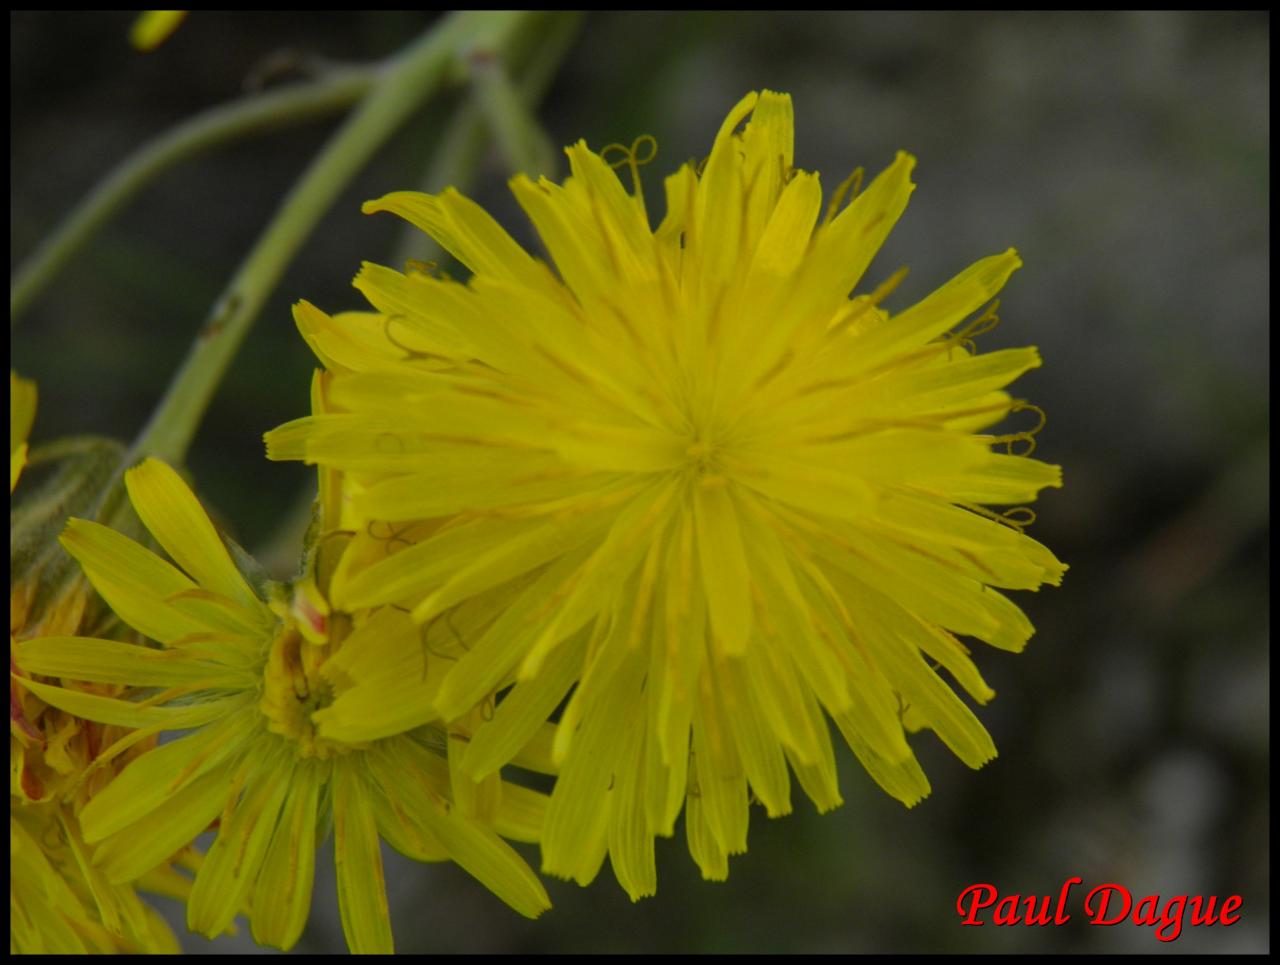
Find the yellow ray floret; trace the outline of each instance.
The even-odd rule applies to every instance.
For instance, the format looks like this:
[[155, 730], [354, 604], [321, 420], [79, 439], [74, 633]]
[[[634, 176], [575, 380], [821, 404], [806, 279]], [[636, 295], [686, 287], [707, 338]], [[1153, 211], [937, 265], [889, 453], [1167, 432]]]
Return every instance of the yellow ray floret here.
[[[989, 734], [940, 671], [980, 704], [993, 696], [958, 635], [1016, 652], [1033, 634], [1029, 621], [999, 590], [1058, 584], [1066, 567], [1025, 532], [1021, 517], [984, 508], [1032, 501], [1043, 487], [1062, 485], [1060, 469], [1029, 457], [1037, 429], [987, 433], [1023, 405], [1006, 387], [1041, 361], [1034, 347], [978, 355], [972, 337], [996, 324], [994, 299], [1022, 261], [1013, 249], [981, 259], [914, 305], [892, 313], [883, 307], [904, 272], [863, 283], [873, 258], [908, 204], [916, 159], [904, 153], [844, 205], [854, 175], [824, 207], [818, 175], [794, 168], [791, 98], [767, 91], [749, 94], [729, 111], [707, 158], [666, 178], [666, 216], [652, 229], [630, 152], [634, 191], [583, 141], [566, 149], [572, 175], [562, 183], [517, 176], [510, 184], [555, 268], [526, 253], [483, 210], [451, 189], [438, 196], [396, 192], [364, 207], [399, 215], [433, 236], [473, 274], [466, 282], [365, 264], [355, 283], [375, 312], [331, 317], [304, 301], [294, 315], [328, 372], [328, 406], [266, 435], [271, 459], [298, 459], [348, 473], [355, 545], [369, 564], [336, 574], [332, 595], [346, 608], [394, 606], [437, 640], [456, 619], [441, 683], [428, 712], [459, 721], [485, 700], [497, 710], [475, 727], [462, 766], [478, 778], [497, 770], [560, 709], [550, 754], [561, 766], [542, 842], [545, 871], [589, 882], [606, 857], [633, 898], [654, 892], [653, 836], [670, 835], [683, 805], [690, 851], [707, 877], [725, 877], [728, 855], [745, 850], [752, 795], [774, 816], [789, 811], [791, 775], [822, 811], [840, 804], [828, 717], [878, 784], [910, 806], [930, 791], [906, 739], [907, 723], [929, 727], [966, 763], [977, 768], [997, 753]], [[354, 687], [320, 729], [334, 739], [395, 730], [404, 718], [374, 687]]]

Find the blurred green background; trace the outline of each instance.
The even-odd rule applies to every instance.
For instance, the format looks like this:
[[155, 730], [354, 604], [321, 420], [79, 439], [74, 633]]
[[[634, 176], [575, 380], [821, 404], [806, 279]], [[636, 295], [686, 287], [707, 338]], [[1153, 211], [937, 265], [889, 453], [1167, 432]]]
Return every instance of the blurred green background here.
[[[901, 309], [979, 257], [1016, 245], [1026, 264], [1002, 294], [1002, 325], [980, 347], [1038, 344], [1046, 363], [1015, 387], [1049, 413], [1038, 456], [1065, 466], [1065, 489], [1044, 494], [1032, 533], [1072, 566], [1062, 588], [1016, 596], [1039, 630], [1022, 656], [983, 648], [976, 659], [1000, 697], [980, 713], [1001, 751], [995, 763], [971, 773], [929, 734], [914, 740], [935, 792], [911, 812], [881, 793], [842, 747], [843, 808], [819, 817], [797, 791], [796, 814], [772, 822], [754, 809], [749, 854], [732, 859], [728, 883], [702, 883], [682, 838], [658, 842], [659, 896], [633, 906], [606, 869], [591, 888], [548, 881], [555, 908], [536, 923], [518, 918], [458, 869], [387, 858], [396, 947], [408, 952], [780, 952], [1265, 951], [1269, 949], [1269, 280], [1269, 17], [1264, 13], [877, 14], [873, 13], [604, 13], [588, 16], [539, 114], [557, 145], [584, 137], [594, 147], [652, 132], [661, 152], [645, 176], [650, 199], [661, 199], [661, 175], [707, 150], [725, 111], [746, 91], [769, 86], [795, 97], [798, 163], [833, 185], [859, 164], [874, 175], [902, 147], [919, 157], [913, 202], [867, 276], [871, 284], [905, 263], [912, 271], [888, 304]], [[41, 386], [34, 442], [77, 431], [129, 437], [141, 427], [223, 284], [335, 123], [320, 121], [221, 149], [158, 179], [76, 259], [12, 330], [13, 365]], [[373, 60], [401, 48], [433, 19], [410, 13], [195, 13], [160, 51], [142, 56], [125, 43], [131, 14], [11, 13], [11, 267], [118, 161], [175, 122], [240, 95], [245, 78], [283, 49], [345, 62]], [[261, 432], [305, 412], [312, 359], [292, 325], [288, 305], [302, 296], [330, 310], [364, 307], [349, 283], [362, 259], [389, 262], [400, 237], [394, 218], [361, 216], [360, 201], [419, 183], [454, 97], [421, 114], [344, 193], [282, 281], [217, 396], [189, 460], [199, 486], [235, 536], [287, 573], [290, 554], [277, 551], [309, 472], [262, 460]], [[1123, 883], [1137, 895], [1242, 894], [1245, 906], [1237, 926], [1191, 929], [1171, 945], [1136, 926], [1088, 927], [1079, 911], [1066, 928], [961, 928], [954, 903], [965, 885], [991, 881], [1004, 893], [1054, 894], [1069, 876]], [[321, 857], [314, 918], [296, 953], [343, 950], [329, 858]], [[474, 194], [515, 226], [500, 159], [488, 153]], [[191, 952], [253, 949], [246, 930], [217, 942], [186, 936]]]

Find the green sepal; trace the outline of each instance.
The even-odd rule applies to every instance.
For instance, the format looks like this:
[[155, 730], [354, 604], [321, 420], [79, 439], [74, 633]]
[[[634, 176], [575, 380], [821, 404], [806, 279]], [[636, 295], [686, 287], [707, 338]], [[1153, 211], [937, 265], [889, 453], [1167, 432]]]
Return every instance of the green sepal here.
[[[35, 585], [28, 598], [27, 613], [33, 617], [26, 629], [31, 630], [41, 614], [53, 612], [61, 600], [74, 591], [81, 576], [79, 568], [57, 541], [70, 516], [93, 518], [104, 509], [120, 477], [125, 448], [120, 442], [104, 437], [86, 436], [58, 439], [33, 451], [11, 506], [11, 599], [18, 583]], [[80, 622], [86, 632], [111, 615], [95, 601]]]

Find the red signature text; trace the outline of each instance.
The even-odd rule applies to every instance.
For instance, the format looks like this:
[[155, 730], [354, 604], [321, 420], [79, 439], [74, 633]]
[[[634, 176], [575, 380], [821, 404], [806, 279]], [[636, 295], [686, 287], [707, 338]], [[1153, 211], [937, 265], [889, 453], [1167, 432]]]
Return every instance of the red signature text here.
[[[1164, 901], [1154, 894], [1135, 899], [1129, 889], [1119, 884], [1105, 882], [1084, 893], [1081, 909], [1091, 925], [1110, 926], [1130, 922], [1135, 925], [1151, 927], [1159, 942], [1175, 941], [1187, 926], [1230, 926], [1239, 920], [1243, 899], [1237, 894], [1220, 900], [1218, 896], [1177, 895]], [[973, 884], [962, 890], [957, 899], [956, 910], [964, 926], [998, 925], [1060, 926], [1071, 920], [1072, 891], [1084, 883], [1080, 877], [1066, 879], [1055, 895], [1023, 895], [1015, 893], [1002, 896], [994, 885], [986, 883]]]

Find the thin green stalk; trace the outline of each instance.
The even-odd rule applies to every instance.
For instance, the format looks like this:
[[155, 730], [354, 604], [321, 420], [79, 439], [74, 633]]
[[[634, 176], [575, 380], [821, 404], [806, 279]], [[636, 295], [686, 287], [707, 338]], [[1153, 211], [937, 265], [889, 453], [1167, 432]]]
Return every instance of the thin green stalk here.
[[[474, 183], [490, 138], [490, 127], [478, 103], [478, 94], [473, 84], [466, 102], [458, 107], [440, 139], [440, 145], [419, 184], [422, 191], [434, 194], [451, 185], [465, 194]], [[554, 14], [532, 52], [514, 51], [508, 59], [512, 72], [516, 75], [518, 88], [529, 112], [534, 112], [542, 102], [580, 26], [582, 15], [574, 11]], [[401, 264], [412, 259], [427, 261], [439, 259], [443, 251], [436, 242], [416, 228], [407, 226], [392, 256], [392, 264]], [[552, 154], [549, 168], [536, 172], [554, 178], [556, 156]]]
[[555, 163], [554, 151], [549, 139], [536, 120], [528, 100], [514, 83], [501, 60], [486, 52], [476, 52], [468, 59], [476, 104], [488, 125], [509, 170], [535, 177], [550, 173]]
[[174, 127], [121, 162], [42, 242], [22, 263], [11, 282], [11, 325], [76, 253], [143, 188], [166, 170], [211, 149], [257, 133], [329, 114], [352, 105], [368, 92], [376, 78], [379, 67], [350, 67], [336, 70], [315, 81], [257, 95], [203, 112]]
[[149, 454], [181, 463], [220, 380], [273, 288], [307, 236], [345, 186], [420, 103], [444, 83], [459, 51], [489, 46], [499, 49], [537, 20], [539, 14], [500, 12], [466, 12], [450, 15], [381, 73], [373, 90], [318, 155], [282, 205], [269, 226], [222, 293], [187, 358], [150, 421], [132, 446], [127, 465]]

